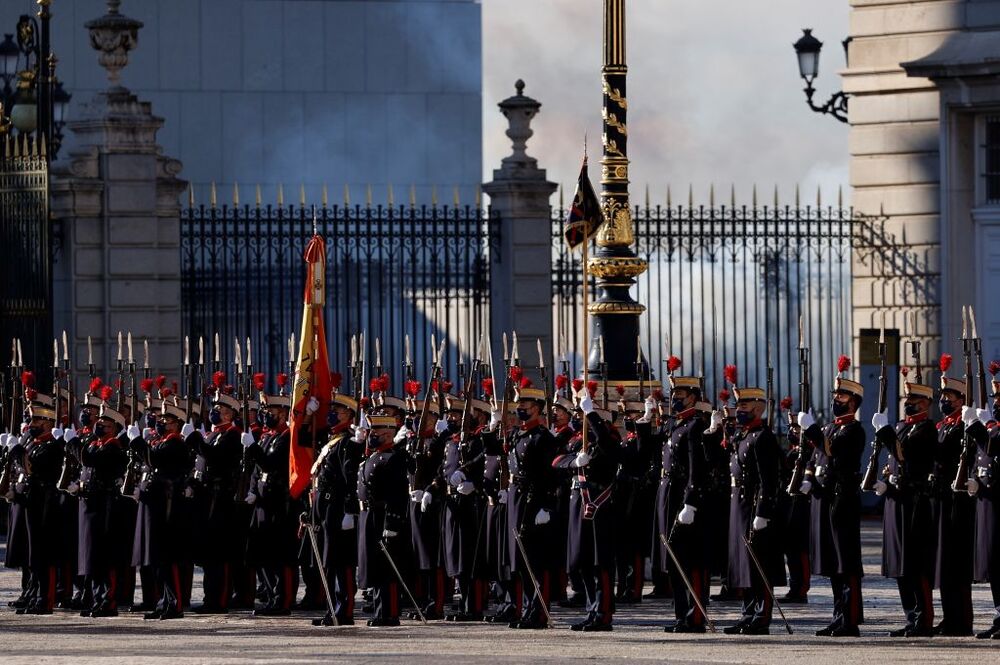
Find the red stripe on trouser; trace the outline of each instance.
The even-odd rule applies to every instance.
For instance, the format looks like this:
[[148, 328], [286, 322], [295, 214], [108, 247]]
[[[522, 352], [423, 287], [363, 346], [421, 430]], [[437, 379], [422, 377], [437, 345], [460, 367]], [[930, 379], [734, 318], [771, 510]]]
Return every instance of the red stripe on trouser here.
[[702, 585], [703, 579], [702, 569], [697, 567], [691, 570], [691, 576], [690, 580], [693, 592], [693, 596], [691, 604], [693, 608], [691, 625], [699, 626], [704, 623], [704, 617], [701, 611], [699, 610], [695, 599], [700, 602], [703, 595]]
[[284, 589], [282, 609], [290, 609], [292, 604], [293, 586], [293, 572], [291, 566], [282, 566], [282, 578]]
[[387, 600], [389, 604], [389, 618], [398, 618], [398, 592], [396, 582], [390, 582], [388, 586], [388, 591], [389, 598]]
[[445, 576], [443, 568], [438, 567], [436, 570], [435, 587], [434, 608], [437, 615], [443, 614], [443, 610], [445, 598]]
[[222, 565], [222, 577], [220, 591], [219, 607], [223, 609], [227, 608], [230, 593], [229, 590], [230, 566], [227, 562]]
[[811, 564], [808, 552], [803, 552], [801, 555], [801, 573], [802, 575], [800, 591], [803, 596], [808, 593], [811, 587]]
[[633, 590], [636, 597], [641, 596], [644, 582], [644, 563], [643, 556], [637, 553], [635, 556], [635, 561], [633, 571]]
[[849, 576], [847, 580], [847, 585], [849, 589], [850, 597], [849, 607], [847, 608], [850, 625], [857, 626], [860, 620], [861, 602], [861, 596], [860, 581], [857, 576]]
[[598, 576], [598, 584], [600, 584], [602, 598], [600, 611], [602, 616], [602, 623], [611, 623], [612, 611], [611, 605], [612, 595], [610, 577], [607, 570], [601, 569]]
[[349, 566], [345, 568], [345, 578], [346, 594], [345, 603], [346, 607], [344, 619], [353, 619], [354, 611], [355, 596], [354, 575], [353, 577], [354, 568]]
[[48, 587], [45, 602], [46, 602], [45, 609], [50, 610], [54, 608], [56, 596], [56, 587], [57, 571], [55, 566], [51, 566], [47, 568]]
[[177, 606], [177, 611], [181, 613], [183, 606], [183, 596], [181, 592], [181, 585], [180, 572], [177, 564], [173, 564], [171, 567], [171, 579], [172, 579], [175, 591], [175, 595]]
[[116, 609], [117, 605], [117, 570], [111, 569], [108, 573], [109, 586], [108, 593], [109, 605], [111, 609]]
[[922, 627], [928, 628], [933, 626], [934, 618], [934, 612], [933, 599], [931, 587], [929, 580], [925, 575], [920, 578], [920, 592], [923, 599], [923, 614], [924, 622]]
[[523, 614], [523, 585], [519, 576], [513, 580], [513, 591], [516, 614], [519, 619]]
[[541, 587], [541, 601], [548, 610], [549, 604], [551, 580], [549, 571], [543, 571], [543, 579]]

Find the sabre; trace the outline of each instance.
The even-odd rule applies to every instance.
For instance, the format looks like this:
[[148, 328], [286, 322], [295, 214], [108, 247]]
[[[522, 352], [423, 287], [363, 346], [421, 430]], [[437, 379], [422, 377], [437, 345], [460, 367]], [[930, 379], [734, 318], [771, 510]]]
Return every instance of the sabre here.
[[381, 539], [379, 542], [382, 550], [397, 577], [397, 578], [417, 612], [423, 624], [427, 625], [427, 621], [419, 605], [416, 601], [387, 548], [385, 540]]
[[714, 623], [709, 616], [699, 597], [695, 592], [686, 572], [681, 565], [665, 535], [661, 533], [660, 538], [676, 568], [697, 608], [705, 619], [711, 632], [716, 633], [717, 631]]
[[744, 534], [740, 534], [743, 540], [750, 556], [761, 577], [765, 589], [771, 601], [778, 610], [787, 631], [791, 635], [793, 631], [775, 595], [762, 566], [754, 551], [750, 540]]
[[[525, 548], [518, 530], [513, 528], [511, 529], [525, 565], [527, 571], [535, 589], [536, 597], [544, 598], [537, 578], [528, 559]], [[555, 623], [544, 600], [541, 605], [547, 621], [550, 625]]]
[[321, 560], [316, 537], [315, 532], [319, 527], [313, 524], [310, 514], [310, 520], [304, 524], [309, 535], [310, 542], [317, 568], [324, 591], [330, 615], [333, 621], [335, 627], [340, 625], [336, 615], [327, 577], [324, 566]]

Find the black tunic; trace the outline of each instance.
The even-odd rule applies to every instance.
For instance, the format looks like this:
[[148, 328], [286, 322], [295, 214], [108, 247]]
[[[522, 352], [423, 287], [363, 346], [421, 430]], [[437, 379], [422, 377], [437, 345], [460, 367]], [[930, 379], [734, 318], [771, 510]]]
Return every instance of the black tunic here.
[[825, 576], [863, 574], [860, 538], [861, 501], [859, 470], [866, 443], [864, 427], [855, 418], [851, 417], [838, 423], [830, 424], [823, 428], [815, 425], [804, 432], [803, 436], [814, 448], [807, 467], [807, 477], [812, 484], [810, 544], [811, 567], [814, 573]]
[[[443, 522], [443, 546], [445, 570], [449, 576], [482, 576], [486, 571], [485, 499], [483, 493], [485, 465], [485, 449], [480, 430], [466, 437], [466, 441], [461, 444], [457, 434], [446, 444], [441, 476], [447, 484], [445, 494]], [[473, 483], [475, 490], [469, 495], [462, 494], [448, 481], [456, 471], [461, 471], [469, 482]]]
[[8, 450], [5, 462], [10, 468], [10, 490], [9, 499], [10, 503], [5, 556], [5, 567], [12, 568], [23, 568], [29, 565], [29, 551], [26, 513], [27, 491], [26, 475], [24, 470], [25, 448], [30, 438], [26, 433], [21, 435], [18, 443], [13, 448]]
[[[661, 476], [655, 502], [655, 537], [654, 546], [659, 548], [659, 563], [661, 572], [669, 572], [675, 567], [661, 540], [661, 535], [670, 540], [671, 547], [685, 568], [705, 561], [708, 529], [715, 527], [701, 511], [708, 488], [708, 459], [702, 438], [706, 425], [693, 408], [677, 415], [663, 439], [660, 452], [661, 460]], [[689, 525], [681, 525], [675, 520], [685, 504], [698, 509], [694, 522]]]
[[636, 432], [630, 432], [618, 443], [620, 464], [614, 494], [612, 499], [616, 530], [614, 538], [618, 555], [631, 566], [636, 555], [646, 557], [653, 547], [654, 502], [659, 480], [658, 464], [653, 460], [658, 460], [662, 438], [658, 433], [654, 435], [650, 423], [636, 423]]
[[147, 444], [141, 437], [131, 441], [129, 445], [148, 461], [149, 470], [139, 482], [139, 502], [132, 553], [132, 566], [161, 566], [184, 563], [190, 560], [191, 530], [191, 501], [184, 496], [187, 478], [192, 468], [191, 444], [175, 433], [162, 438], [155, 438]]
[[1000, 482], [1000, 465], [997, 460], [1000, 455], [1000, 426], [994, 421], [987, 426], [977, 422], [968, 430], [976, 443], [976, 459], [971, 473], [979, 486], [975, 496], [976, 513], [974, 559], [974, 578], [976, 582], [1000, 583], [1000, 511], [995, 504], [997, 493], [997, 482]]
[[512, 572], [522, 572], [524, 567], [513, 532], [519, 532], [533, 570], [538, 576], [555, 564], [549, 544], [551, 540], [551, 523], [539, 526], [535, 524], [538, 513], [544, 509], [551, 514], [555, 508], [556, 473], [551, 464], [557, 453], [555, 437], [538, 420], [525, 424], [515, 433], [508, 459], [512, 482], [507, 497], [509, 544], [508, 550], [511, 562]]
[[973, 551], [976, 510], [975, 500], [967, 493], [966, 486], [967, 478], [960, 479], [960, 492], [953, 491], [951, 486], [956, 477], [960, 459], [965, 443], [965, 427], [957, 410], [954, 415], [941, 421], [938, 425], [937, 445], [935, 459], [933, 508], [937, 525], [937, 562], [935, 574], [935, 585], [940, 586], [943, 570], [956, 583], [971, 583], [973, 579]]
[[254, 567], [268, 566], [295, 565], [299, 549], [299, 543], [297, 537], [299, 516], [302, 510], [302, 502], [291, 498], [288, 490], [290, 431], [286, 426], [278, 430], [264, 429], [260, 441], [246, 449], [246, 460], [254, 466], [249, 495], [254, 496], [247, 545], [247, 562]]
[[396, 532], [396, 536], [387, 539], [387, 547], [401, 574], [405, 575], [409, 552], [409, 543], [405, 532], [407, 524], [406, 513], [409, 501], [408, 486], [408, 456], [404, 451], [392, 448], [390, 442], [369, 455], [360, 469], [358, 477], [358, 494], [361, 504], [358, 540], [358, 575], [360, 587], [376, 587], [395, 581], [397, 577], [384, 554], [380, 545], [385, 530]]
[[486, 523], [487, 573], [491, 580], [506, 581], [510, 579], [509, 536], [507, 529], [507, 513], [506, 496], [509, 478], [507, 466], [507, 452], [499, 440], [495, 432], [483, 432], [484, 446], [487, 453], [484, 470], [484, 480], [483, 489], [487, 499]]
[[444, 484], [440, 474], [445, 444], [451, 435], [446, 432], [439, 434], [426, 433], [422, 436], [412, 437], [409, 455], [410, 477], [411, 489], [431, 493], [433, 499], [424, 511], [419, 502], [410, 502], [408, 512], [411, 534], [411, 543], [415, 558], [414, 563], [418, 569], [428, 571], [442, 565], [441, 554], [441, 534], [442, 504]]
[[[64, 560], [64, 542], [62, 504], [57, 484], [62, 471], [64, 456], [64, 443], [47, 434], [27, 442], [23, 449], [26, 475], [26, 494], [25, 513], [28, 538], [28, 557], [30, 566], [35, 567], [60, 565]], [[10, 453], [19, 456], [22, 451], [18, 443]]]
[[[352, 440], [348, 431], [339, 427], [321, 450], [313, 467], [312, 515], [314, 523], [320, 527], [318, 547], [326, 570], [357, 566], [358, 546], [358, 527], [347, 530], [342, 529], [343, 517], [348, 514], [357, 516], [359, 512], [358, 487], [358, 472], [362, 459], [362, 445]], [[311, 548], [311, 544], [305, 543], [305, 547]]]
[[234, 562], [242, 559], [244, 554], [241, 544], [245, 542], [244, 535], [249, 523], [239, 519], [246, 514], [238, 510], [235, 495], [239, 476], [242, 472], [243, 448], [241, 441], [242, 430], [234, 426], [217, 426], [204, 440], [197, 432], [191, 436], [194, 450], [198, 455], [195, 477], [194, 528], [196, 546], [193, 559], [200, 565]]
[[132, 498], [121, 496], [121, 485], [128, 462], [128, 455], [121, 440], [114, 435], [101, 441], [92, 436], [84, 443], [75, 438], [69, 445], [76, 448], [82, 467], [78, 514], [79, 530], [78, 565], [80, 575], [98, 574], [107, 570], [127, 565], [131, 558], [131, 549], [134, 526], [130, 518]]

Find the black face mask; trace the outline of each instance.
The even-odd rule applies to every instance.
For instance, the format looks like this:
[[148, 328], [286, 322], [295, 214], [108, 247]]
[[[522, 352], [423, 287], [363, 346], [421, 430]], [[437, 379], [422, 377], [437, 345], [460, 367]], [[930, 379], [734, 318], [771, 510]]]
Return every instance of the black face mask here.
[[917, 415], [920, 411], [918, 406], [914, 404], [904, 404], [904, 414], [907, 416], [913, 416]]
[[527, 422], [531, 417], [528, 411], [525, 409], [518, 408], [516, 411], [517, 417], [523, 422]]
[[145, 423], [147, 428], [155, 428], [156, 424], [156, 420], [155, 415], [147, 414], [145, 417]]
[[81, 410], [79, 414], [79, 420], [81, 427], [86, 427], [90, 425], [91, 421], [91, 413], [87, 410]]
[[994, 420], [1000, 421], [1000, 403], [995, 403], [992, 408], [992, 414]]
[[850, 407], [849, 402], [840, 402], [834, 401], [832, 404], [832, 411], [834, 415], [838, 417], [843, 416], [848, 414]]
[[266, 426], [267, 412], [262, 410], [257, 412], [256, 417], [256, 421], [258, 425]]
[[35, 438], [41, 436], [43, 429], [39, 426], [30, 426], [27, 431], [30, 437]]
[[943, 415], [947, 416], [953, 413], [956, 408], [955, 404], [949, 401], [941, 400], [939, 403], [939, 407]]
[[99, 422], [94, 425], [93, 430], [94, 435], [99, 439], [103, 437], [107, 433], [107, 429], [105, 425]]
[[366, 445], [369, 450], [374, 450], [378, 448], [382, 443], [381, 436], [369, 435], [366, 440]]
[[748, 411], [736, 411], [736, 420], [738, 424], [742, 425], [746, 425], [752, 422], [754, 418], [753, 413]]
[[627, 418], [624, 422], [624, 427], [627, 432], [635, 432], [637, 428], [635, 421]]
[[162, 422], [156, 422], [155, 425], [155, 430], [158, 435], [162, 437], [166, 435], [167, 431], [166, 424]]
[[278, 419], [272, 413], [268, 412], [262, 412], [262, 424], [266, 427], [272, 429], [278, 426]]
[[671, 407], [672, 411], [676, 414], [680, 413], [685, 410], [684, 400], [675, 398], [671, 402]]
[[448, 432], [453, 434], [458, 432], [460, 428], [460, 423], [458, 422], [449, 420], [447, 422], [448, 428]]
[[570, 428], [574, 431], [577, 432], [581, 430], [583, 423], [582, 419], [574, 416], [574, 417], [570, 419], [569, 424]]
[[222, 417], [220, 412], [216, 410], [212, 410], [209, 414], [209, 421], [213, 426], [221, 424], [222, 420]]

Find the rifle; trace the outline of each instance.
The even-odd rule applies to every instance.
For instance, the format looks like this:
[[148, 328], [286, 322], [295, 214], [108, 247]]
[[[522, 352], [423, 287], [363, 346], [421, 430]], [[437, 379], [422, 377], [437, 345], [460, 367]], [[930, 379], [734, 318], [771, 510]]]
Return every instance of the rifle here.
[[[131, 331], [128, 334], [128, 369], [130, 377], [130, 389], [131, 393], [130, 400], [130, 419], [134, 422], [138, 422], [137, 413], [137, 388], [136, 363], [133, 355], [132, 338]], [[143, 348], [148, 352], [148, 346]]]
[[[446, 415], [446, 407], [445, 392], [442, 375], [443, 373], [443, 353], [446, 341], [442, 339], [440, 350], [437, 355], [436, 365], [437, 373], [437, 394], [439, 413], [439, 418], [444, 418]], [[432, 335], [432, 342], [434, 341]]]
[[[189, 423], [192, 421], [193, 409], [194, 387], [194, 373], [192, 370], [190, 354], [190, 341], [188, 336], [185, 336], [184, 343], [183, 377], [185, 384], [185, 421]], [[144, 373], [148, 372], [148, 356], [144, 368]]]
[[[799, 344], [798, 348], [799, 364], [799, 384], [800, 392], [799, 397], [800, 411], [808, 413], [811, 406], [810, 370], [809, 365], [809, 349], [805, 346], [801, 315], [799, 321]], [[806, 442], [803, 440], [801, 428], [799, 428], [799, 449], [792, 475], [786, 491], [789, 495], [799, 494], [803, 479], [805, 468], [808, 458]], [[791, 414], [789, 414], [789, 426], [791, 427]]]
[[768, 344], [767, 356], [766, 379], [766, 414], [768, 426], [774, 428], [774, 416], [775, 402], [773, 393], [774, 371], [772, 360], [772, 350], [770, 342]]
[[463, 406], [463, 410], [460, 429], [460, 452], [467, 442], [467, 432], [468, 422], [471, 415], [473, 394], [475, 387], [476, 375], [480, 367], [482, 354], [482, 345], [483, 341], [481, 337], [479, 348], [479, 357], [474, 358], [464, 388], [464, 394], [465, 400]]
[[201, 426], [204, 427], [208, 419], [206, 393], [206, 375], [205, 370], [206, 366], [204, 337], [199, 335], [199, 341], [198, 345], [199, 351], [198, 365], [199, 383], [199, 418]]
[[60, 397], [60, 384], [59, 375], [60, 365], [59, 358], [58, 339], [53, 339], [53, 384], [52, 393], [54, 402], [54, 406], [55, 416], [54, 414], [55, 427], [61, 427], [60, 410], [61, 401]]
[[[237, 373], [237, 398], [241, 404], [239, 413], [242, 423], [242, 429], [244, 433], [250, 431], [249, 416], [249, 398], [242, 360], [242, 351], [239, 339], [234, 338], [234, 361]], [[247, 472], [248, 462], [245, 447], [242, 452], [240, 470], [234, 495], [234, 500], [239, 503], [244, 502], [249, 490], [250, 477]], [[250, 370], [250, 356], [248, 356], [247, 374]]]
[[[887, 346], [885, 340], [885, 314], [882, 313], [882, 326], [878, 346], [880, 362], [879, 394], [878, 403], [878, 413], [885, 411], [887, 403]], [[872, 450], [861, 485], [861, 490], [867, 492], [873, 491], [877, 480], [878, 470], [878, 463], [882, 445], [877, 436], [872, 442]]]
[[602, 409], [607, 410], [608, 408], [608, 388], [607, 365], [605, 361], [604, 346], [604, 338], [603, 334], [599, 338], [599, 361], [598, 365], [599, 371], [602, 377]]
[[552, 426], [552, 392], [549, 383], [545, 366], [541, 340], [536, 339], [539, 366], [538, 367], [544, 391], [545, 399], [546, 421], [547, 428]]
[[635, 364], [638, 377], [638, 398], [641, 403], [645, 400], [644, 377], [641, 344], [641, 340], [640, 336], [637, 336], [637, 348], [636, 362]]
[[[425, 391], [425, 396], [422, 404], [420, 417], [416, 425], [418, 439], [422, 434], [421, 428], [422, 428], [428, 416], [432, 393], [435, 383], [440, 384], [442, 369], [440, 362], [440, 358], [443, 353], [445, 341], [442, 341], [440, 347], [436, 348], [432, 345], [432, 363], [431, 376]], [[437, 392], [441, 392], [441, 385]], [[433, 344], [436, 340], [431, 339]]]
[[[68, 397], [68, 403], [67, 407], [68, 413], [68, 421], [70, 425], [74, 425], [74, 403], [75, 397], [74, 382], [71, 364], [68, 351], [68, 342], [65, 329], [62, 333], [64, 376], [67, 385]], [[0, 387], [2, 387], [2, 381], [0, 381]]]
[[124, 402], [124, 366], [123, 353], [122, 332], [119, 330], [117, 338], [118, 347], [117, 356], [117, 374], [118, 376], [116, 388], [116, 397], [115, 410], [120, 412]]
[[[19, 340], [15, 339], [12, 342], [12, 356], [10, 368], [11, 394], [10, 435], [16, 437], [20, 435], [19, 424], [17, 420], [19, 413], [23, 412], [23, 394], [20, 390], [20, 378], [23, 365]], [[5, 449], [5, 457], [0, 474], [0, 497], [11, 502], [10, 494], [15, 460]]]
[[[963, 321], [962, 341], [963, 349], [963, 356], [965, 364], [965, 394], [967, 401], [971, 404], [973, 400], [973, 387], [972, 382], [973, 378], [972, 359], [972, 338], [969, 334], [967, 309], [964, 305], [962, 309]], [[969, 468], [974, 442], [968, 434], [964, 432], [963, 439], [963, 444], [955, 477], [951, 486], [953, 492], [967, 492], [966, 484], [969, 478]]]
[[917, 384], [922, 384], [921, 349], [921, 342], [915, 338], [917, 333], [916, 324], [916, 313], [911, 311], [910, 316], [911, 323], [910, 328], [914, 338], [909, 342], [911, 349], [911, 358], [913, 362], [915, 373], [915, 380]]

